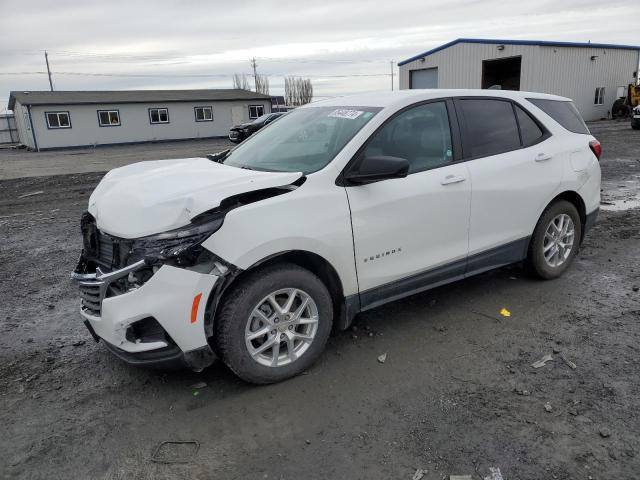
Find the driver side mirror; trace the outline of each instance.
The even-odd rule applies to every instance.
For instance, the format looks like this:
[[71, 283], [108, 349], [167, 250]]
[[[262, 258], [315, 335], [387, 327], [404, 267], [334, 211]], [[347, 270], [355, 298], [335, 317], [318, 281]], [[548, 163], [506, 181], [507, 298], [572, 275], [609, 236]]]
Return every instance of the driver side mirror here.
[[363, 158], [354, 168], [344, 174], [344, 180], [347, 185], [361, 185], [373, 183], [384, 180], [396, 178], [403, 178], [408, 175], [409, 163], [406, 159], [397, 157], [387, 156], [372, 156]]

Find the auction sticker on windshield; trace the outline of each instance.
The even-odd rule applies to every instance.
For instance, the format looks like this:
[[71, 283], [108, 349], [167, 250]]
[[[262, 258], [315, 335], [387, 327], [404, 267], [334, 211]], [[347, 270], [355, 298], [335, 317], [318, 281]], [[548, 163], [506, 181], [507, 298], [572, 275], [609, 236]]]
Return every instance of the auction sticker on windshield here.
[[364, 113], [363, 111], [344, 109], [337, 109], [330, 113], [328, 117], [342, 118], [349, 119], [355, 119]]

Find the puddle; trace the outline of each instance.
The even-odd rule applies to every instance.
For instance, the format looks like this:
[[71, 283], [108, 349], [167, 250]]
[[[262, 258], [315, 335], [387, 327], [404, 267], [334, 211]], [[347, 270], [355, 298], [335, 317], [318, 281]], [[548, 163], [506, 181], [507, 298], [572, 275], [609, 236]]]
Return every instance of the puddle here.
[[636, 208], [640, 208], [640, 198], [628, 198], [626, 199], [605, 200], [601, 202], [600, 207], [602, 210], [621, 211], [628, 210]]

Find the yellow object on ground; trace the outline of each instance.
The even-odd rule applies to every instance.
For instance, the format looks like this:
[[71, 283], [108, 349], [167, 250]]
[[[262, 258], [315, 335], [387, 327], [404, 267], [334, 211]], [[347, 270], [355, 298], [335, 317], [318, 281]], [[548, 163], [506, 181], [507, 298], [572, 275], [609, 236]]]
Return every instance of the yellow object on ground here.
[[503, 308], [500, 310], [500, 314], [505, 317], [509, 317], [511, 316], [511, 312], [505, 308]]

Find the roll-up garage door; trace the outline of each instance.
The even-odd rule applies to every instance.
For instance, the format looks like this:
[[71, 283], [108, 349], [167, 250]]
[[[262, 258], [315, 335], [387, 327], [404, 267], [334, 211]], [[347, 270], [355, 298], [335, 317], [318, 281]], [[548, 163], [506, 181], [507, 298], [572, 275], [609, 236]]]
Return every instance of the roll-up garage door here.
[[410, 89], [417, 89], [438, 88], [438, 67], [424, 69], [418, 70], [414, 70], [410, 71]]

